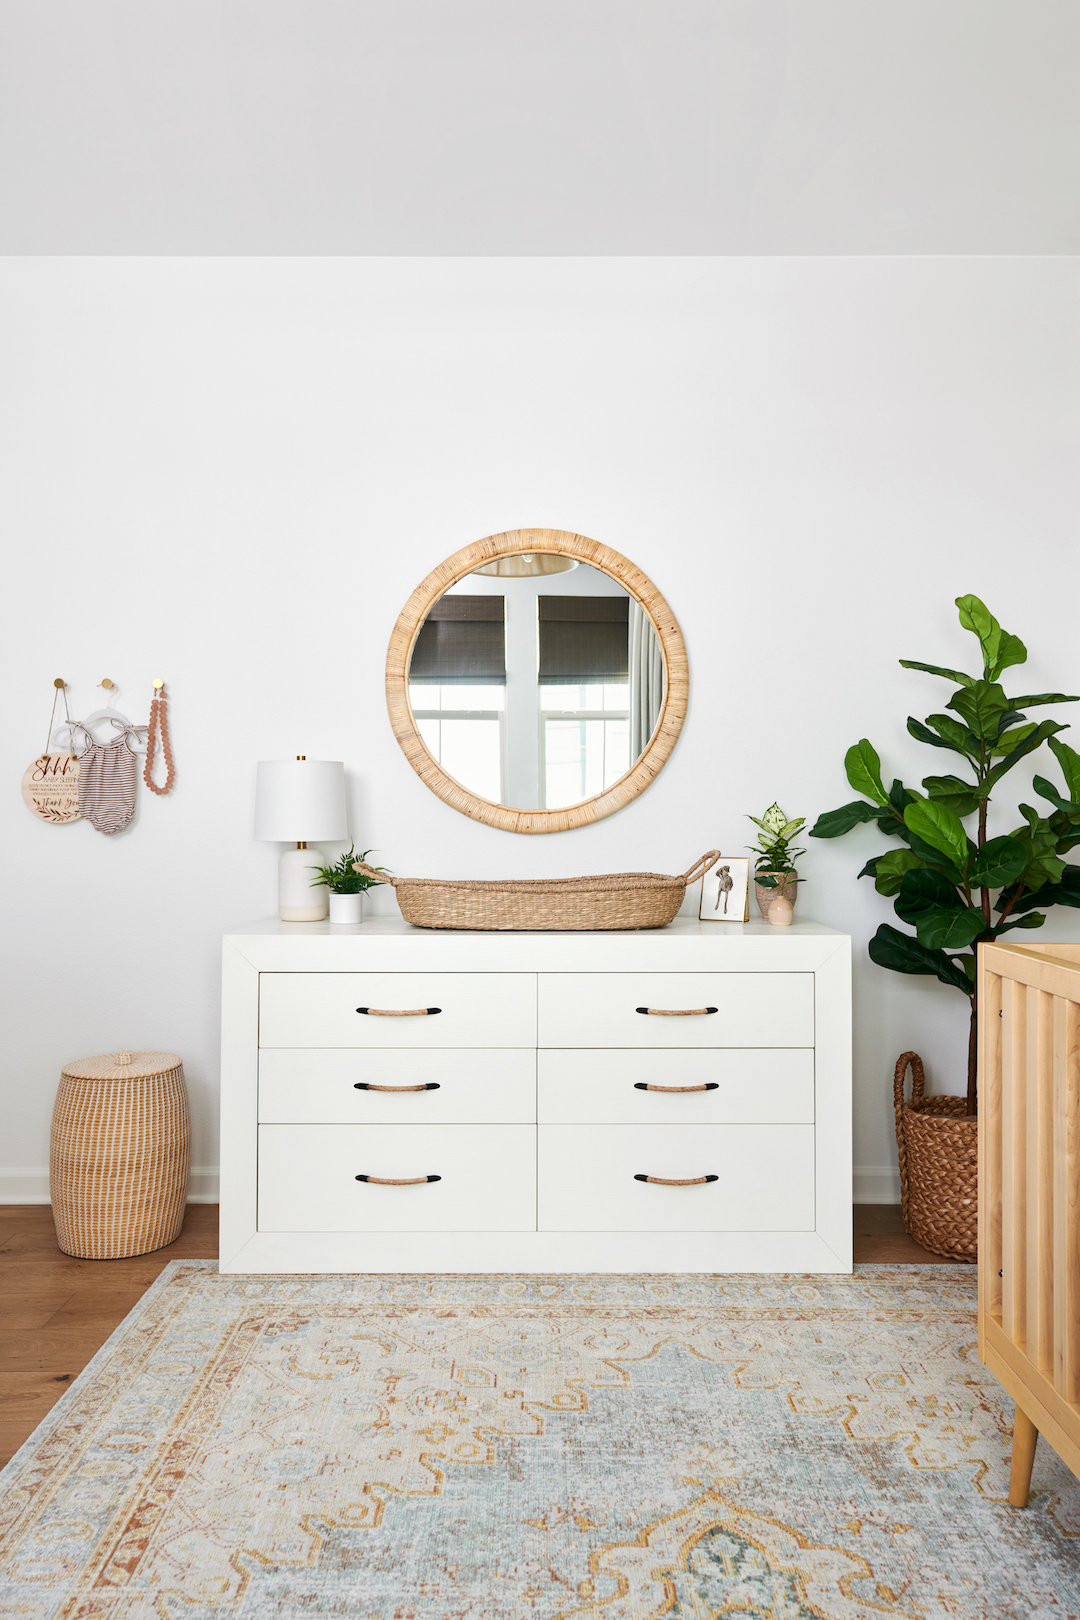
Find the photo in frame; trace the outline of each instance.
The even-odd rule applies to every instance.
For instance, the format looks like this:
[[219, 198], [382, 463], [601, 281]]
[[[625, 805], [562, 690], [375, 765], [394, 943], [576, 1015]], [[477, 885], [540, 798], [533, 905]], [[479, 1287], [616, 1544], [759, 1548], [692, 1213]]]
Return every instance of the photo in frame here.
[[706, 921], [745, 923], [748, 919], [750, 857], [721, 857], [711, 870], [704, 875], [699, 909], [699, 920]]

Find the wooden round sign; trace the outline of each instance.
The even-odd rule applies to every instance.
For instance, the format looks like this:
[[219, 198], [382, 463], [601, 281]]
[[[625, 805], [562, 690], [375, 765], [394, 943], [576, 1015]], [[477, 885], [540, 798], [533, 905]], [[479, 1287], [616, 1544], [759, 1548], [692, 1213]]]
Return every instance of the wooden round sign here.
[[53, 823], [66, 823], [79, 819], [79, 760], [73, 753], [49, 753], [41, 754], [27, 769], [22, 780], [22, 791], [25, 803], [38, 818]]

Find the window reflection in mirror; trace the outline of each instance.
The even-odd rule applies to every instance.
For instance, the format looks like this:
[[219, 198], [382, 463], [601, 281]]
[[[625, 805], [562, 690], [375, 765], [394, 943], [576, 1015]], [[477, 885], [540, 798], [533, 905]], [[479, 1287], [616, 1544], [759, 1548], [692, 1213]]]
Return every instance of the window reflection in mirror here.
[[645, 749], [662, 709], [665, 670], [658, 642], [646, 614], [621, 586], [597, 569], [584, 565], [514, 577], [470, 574], [442, 596], [431, 609], [414, 646], [409, 677], [410, 704], [425, 746], [447, 773], [471, 791], [498, 803], [521, 808], [562, 809], [602, 792], [626, 773]]

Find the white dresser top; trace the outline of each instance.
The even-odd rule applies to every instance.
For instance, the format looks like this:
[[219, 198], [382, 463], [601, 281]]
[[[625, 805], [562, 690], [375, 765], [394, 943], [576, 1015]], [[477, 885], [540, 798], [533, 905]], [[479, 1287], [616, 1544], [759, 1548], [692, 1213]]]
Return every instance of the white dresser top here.
[[283, 922], [273, 917], [245, 925], [225, 935], [225, 945], [263, 971], [369, 971], [581, 972], [656, 971], [812, 971], [839, 950], [849, 949], [849, 936], [813, 921], [799, 920], [782, 929], [757, 920], [743, 924], [702, 922], [681, 916], [661, 929], [582, 932], [482, 932], [420, 929], [397, 918], [378, 918], [355, 925]]

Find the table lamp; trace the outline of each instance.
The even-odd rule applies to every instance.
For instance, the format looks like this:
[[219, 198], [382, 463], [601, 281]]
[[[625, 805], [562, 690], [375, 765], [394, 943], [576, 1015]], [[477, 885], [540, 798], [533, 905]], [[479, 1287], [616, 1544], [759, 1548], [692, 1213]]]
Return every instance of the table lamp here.
[[254, 838], [261, 840], [295, 843], [296, 847], [285, 851], [280, 858], [278, 877], [278, 905], [280, 920], [294, 922], [320, 921], [328, 915], [327, 888], [312, 886], [315, 866], [323, 864], [307, 846], [308, 840], [343, 841], [348, 837], [343, 762], [308, 760], [303, 755], [294, 759], [258, 762]]

